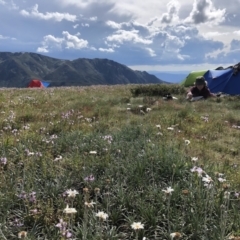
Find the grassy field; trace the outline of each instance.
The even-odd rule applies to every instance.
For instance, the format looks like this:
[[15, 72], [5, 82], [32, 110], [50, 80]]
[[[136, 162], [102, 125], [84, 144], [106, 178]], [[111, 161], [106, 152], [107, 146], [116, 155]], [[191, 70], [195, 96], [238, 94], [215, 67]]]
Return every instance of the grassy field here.
[[240, 239], [240, 207], [239, 203], [240, 191], [239, 158], [240, 154], [240, 98], [228, 96], [196, 102], [186, 102], [185, 94], [173, 95], [179, 99], [167, 101], [163, 100], [161, 94], [133, 95], [134, 90], [138, 86], [100, 86], [65, 88], [31, 89], [0, 89], [0, 122], [2, 126], [0, 134], [0, 239], [9, 240], [21, 238], [26, 239], [51, 240], [74, 239], [84, 240], [171, 239], [211, 240]]

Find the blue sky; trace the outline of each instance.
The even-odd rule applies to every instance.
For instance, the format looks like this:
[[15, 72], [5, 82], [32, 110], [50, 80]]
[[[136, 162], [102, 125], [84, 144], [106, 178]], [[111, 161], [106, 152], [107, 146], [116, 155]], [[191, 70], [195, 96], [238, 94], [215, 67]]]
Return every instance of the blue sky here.
[[21, 52], [33, 52], [64, 59], [89, 58], [108, 58], [138, 70], [153, 71], [184, 71], [201, 70], [223, 66], [233, 65], [240, 62], [240, 12], [240, 0], [171, 0], [149, 0], [145, 1], [135, 0], [50, 0], [0, 0], [0, 51]]

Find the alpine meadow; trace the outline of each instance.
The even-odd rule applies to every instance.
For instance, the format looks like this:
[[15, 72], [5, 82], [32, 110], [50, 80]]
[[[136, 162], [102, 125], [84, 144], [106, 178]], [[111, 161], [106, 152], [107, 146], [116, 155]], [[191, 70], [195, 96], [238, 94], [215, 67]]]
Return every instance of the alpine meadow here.
[[[211, 240], [240, 239], [240, 187], [239, 162], [240, 100], [239, 96], [228, 96], [208, 99], [204, 101], [192, 102], [185, 101], [186, 89], [178, 85], [152, 84], [148, 85], [128, 85], [45, 88], [44, 89], [4, 88], [0, 89], [0, 121], [2, 126], [0, 145], [0, 239], [7, 240], [21, 239], [36, 240], [62, 240], [66, 239], [87, 240], [124, 240], [135, 239], [148, 240], [152, 239], [167, 240], [179, 239], [192, 240]], [[171, 100], [164, 100], [163, 96], [170, 91], [175, 98]]]

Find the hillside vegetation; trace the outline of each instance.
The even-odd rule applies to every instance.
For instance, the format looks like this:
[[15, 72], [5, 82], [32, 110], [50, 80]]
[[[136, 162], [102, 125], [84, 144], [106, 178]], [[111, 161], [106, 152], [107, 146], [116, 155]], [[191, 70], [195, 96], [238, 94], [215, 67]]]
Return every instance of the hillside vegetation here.
[[[154, 92], [154, 85], [146, 86], [143, 91], [142, 86], [132, 85], [102, 86], [36, 89], [0, 89], [1, 150], [0, 157], [0, 239], [10, 240], [15, 238], [44, 240], [75, 239], [85, 240], [164, 239], [238, 239], [240, 232], [239, 196], [240, 192], [239, 157], [240, 106], [239, 97], [212, 98], [206, 101], [190, 102], [185, 101], [185, 90], [177, 86], [155, 85], [159, 93]], [[166, 101], [161, 97], [167, 92], [174, 92], [175, 100]]]

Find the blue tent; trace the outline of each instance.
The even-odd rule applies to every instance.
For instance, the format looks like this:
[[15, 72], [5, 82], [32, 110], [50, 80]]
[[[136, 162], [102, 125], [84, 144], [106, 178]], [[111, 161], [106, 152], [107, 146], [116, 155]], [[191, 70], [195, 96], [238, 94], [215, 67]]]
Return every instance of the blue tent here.
[[28, 88], [45, 88], [49, 86], [50, 84], [50, 83], [38, 80], [39, 79], [33, 79], [33, 81], [32, 79], [28, 85]]
[[41, 81], [41, 83], [42, 83], [44, 87], [47, 87], [51, 84], [48, 82]]
[[205, 78], [208, 83], [208, 86], [211, 92], [215, 93], [220, 92], [227, 94], [234, 95], [240, 95], [240, 73], [234, 74], [234, 69], [232, 68], [227, 68], [229, 69], [217, 70], [208, 70], [204, 75]]

